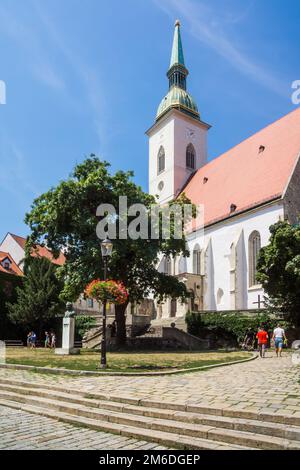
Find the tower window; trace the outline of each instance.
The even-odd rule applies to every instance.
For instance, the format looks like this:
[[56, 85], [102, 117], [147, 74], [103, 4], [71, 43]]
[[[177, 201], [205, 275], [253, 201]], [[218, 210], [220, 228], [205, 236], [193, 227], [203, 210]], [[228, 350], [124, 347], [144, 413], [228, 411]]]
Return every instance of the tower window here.
[[265, 146], [261, 145], [259, 148], [259, 153], [260, 153], [264, 152], [265, 148]]
[[165, 152], [163, 146], [161, 146], [158, 153], [158, 174], [164, 171], [165, 169]]
[[235, 211], [237, 208], [237, 206], [236, 205], [232, 203], [230, 206], [230, 213], [235, 212]]
[[195, 169], [195, 151], [194, 147], [191, 143], [187, 146], [186, 153], [186, 167], [191, 169]]

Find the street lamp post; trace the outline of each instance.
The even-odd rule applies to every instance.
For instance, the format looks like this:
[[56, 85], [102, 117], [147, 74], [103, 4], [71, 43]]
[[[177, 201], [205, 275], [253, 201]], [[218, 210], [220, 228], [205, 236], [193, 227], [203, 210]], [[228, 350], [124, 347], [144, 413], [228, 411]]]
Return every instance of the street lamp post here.
[[[101, 353], [101, 358], [100, 367], [105, 369], [107, 365], [106, 354], [106, 306], [107, 302], [104, 298], [103, 304], [102, 327]], [[103, 260], [104, 266], [104, 281], [108, 280], [107, 279], [107, 269], [108, 259], [111, 255], [113, 246], [112, 242], [107, 238], [101, 242], [101, 252]]]

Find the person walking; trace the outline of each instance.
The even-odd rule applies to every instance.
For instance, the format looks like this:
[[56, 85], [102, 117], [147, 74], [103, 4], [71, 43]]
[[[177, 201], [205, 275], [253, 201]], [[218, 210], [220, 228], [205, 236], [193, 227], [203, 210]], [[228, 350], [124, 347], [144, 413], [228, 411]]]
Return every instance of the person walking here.
[[268, 334], [265, 330], [263, 326], [261, 326], [258, 331], [257, 335], [256, 336], [258, 343], [258, 347], [260, 355], [261, 358], [265, 357], [265, 351], [267, 346], [268, 338]]
[[283, 343], [287, 341], [287, 340], [284, 329], [279, 325], [281, 324], [277, 324], [277, 327], [274, 329], [272, 339], [274, 342], [274, 344], [277, 358], [278, 356], [281, 357], [282, 355], [282, 353]]
[[46, 331], [45, 334], [45, 348], [47, 348], [51, 347], [50, 340], [50, 336], [49, 332]]
[[35, 332], [32, 331], [31, 334], [30, 340], [31, 344], [31, 348], [34, 349], [32, 348], [36, 348], [36, 336]]
[[55, 332], [51, 332], [51, 348], [55, 348], [56, 346], [56, 337]]
[[30, 331], [27, 335], [27, 347], [30, 348], [31, 346], [31, 336], [32, 332]]

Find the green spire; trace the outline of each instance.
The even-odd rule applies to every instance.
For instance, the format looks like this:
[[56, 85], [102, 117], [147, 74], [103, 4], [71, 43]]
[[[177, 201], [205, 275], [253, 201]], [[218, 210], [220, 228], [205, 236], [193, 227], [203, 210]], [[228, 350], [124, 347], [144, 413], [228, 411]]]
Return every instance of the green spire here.
[[169, 69], [167, 73], [167, 77], [169, 78], [169, 86], [170, 90], [173, 86], [179, 87], [186, 90], [186, 78], [188, 74], [188, 71], [185, 66], [184, 62], [184, 58], [180, 30], [180, 21], [176, 19], [174, 36], [172, 50], [171, 60]]
[[175, 25], [175, 29], [173, 41], [172, 51], [170, 65], [170, 69], [175, 65], [180, 64], [183, 66], [185, 66], [184, 62], [184, 58], [182, 44], [180, 30], [180, 24], [179, 20], [176, 20]]

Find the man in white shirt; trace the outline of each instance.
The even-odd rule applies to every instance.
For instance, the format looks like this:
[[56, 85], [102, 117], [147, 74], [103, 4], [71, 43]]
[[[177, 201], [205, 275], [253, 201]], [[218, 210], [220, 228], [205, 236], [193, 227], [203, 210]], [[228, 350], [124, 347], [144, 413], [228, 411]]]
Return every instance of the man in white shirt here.
[[284, 341], [285, 340], [287, 339], [285, 333], [284, 329], [278, 324], [276, 328], [274, 329], [272, 339], [274, 341], [275, 349], [277, 357], [278, 357], [278, 354], [281, 358], [281, 354]]

